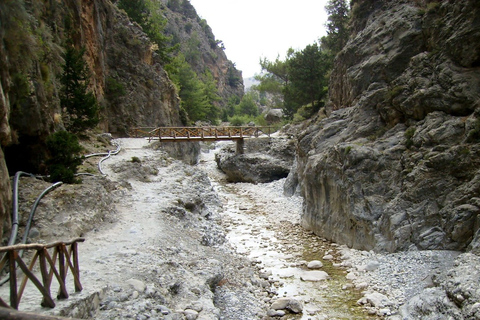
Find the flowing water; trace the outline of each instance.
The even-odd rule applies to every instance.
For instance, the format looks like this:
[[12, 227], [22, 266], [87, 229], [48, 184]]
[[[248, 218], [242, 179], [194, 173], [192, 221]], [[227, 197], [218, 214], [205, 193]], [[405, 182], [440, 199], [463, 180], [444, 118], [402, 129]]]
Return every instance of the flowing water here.
[[[345, 277], [346, 270], [337, 265], [341, 262], [336, 254], [336, 245], [329, 242], [307, 231], [300, 226], [299, 221], [301, 210], [301, 197], [288, 198], [283, 196], [282, 190], [283, 180], [268, 184], [227, 183], [223, 174], [216, 169], [212, 153], [203, 153], [203, 160], [199, 166], [208, 172], [213, 185], [223, 201], [224, 207], [221, 221], [228, 232], [227, 238], [238, 253], [246, 256], [259, 268], [262, 276], [272, 284], [271, 290], [277, 294], [271, 301], [267, 295], [265, 301], [272, 302], [279, 297], [287, 297], [297, 299], [303, 303], [304, 309], [302, 315], [288, 314], [282, 319], [376, 319], [367, 314], [356, 302], [361, 296], [361, 292], [352, 288]], [[305, 266], [311, 260], [319, 260], [324, 264], [320, 270], [328, 273], [329, 279], [321, 281], [303, 281], [302, 279], [312, 271]]]

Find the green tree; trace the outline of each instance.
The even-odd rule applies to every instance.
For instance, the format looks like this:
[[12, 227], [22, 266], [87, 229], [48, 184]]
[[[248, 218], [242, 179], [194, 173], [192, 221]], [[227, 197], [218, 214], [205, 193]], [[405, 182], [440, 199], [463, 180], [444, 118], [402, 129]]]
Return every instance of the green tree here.
[[255, 101], [254, 94], [251, 92], [247, 92], [243, 97], [241, 101], [237, 107], [237, 110], [236, 114], [239, 115], [257, 116], [259, 112], [258, 107]]
[[297, 111], [299, 107], [305, 104], [310, 103], [314, 111], [318, 111], [320, 101], [327, 95], [328, 79], [328, 72], [331, 67], [331, 63], [328, 54], [322, 51], [316, 43], [309, 45], [301, 51], [295, 53], [288, 63], [288, 71], [290, 78], [290, 82], [287, 88], [286, 100], [291, 103], [285, 104], [292, 108], [284, 108], [286, 115], [290, 117]]
[[206, 120], [210, 121], [212, 123], [216, 123], [220, 115], [220, 111], [216, 104], [217, 102], [221, 100], [220, 95], [219, 97], [215, 79], [212, 74], [208, 69], [203, 76], [204, 90], [204, 94], [209, 106], [209, 109], [206, 116]]
[[62, 109], [63, 107], [66, 112], [65, 124], [67, 129], [72, 132], [79, 132], [92, 127], [98, 124], [98, 107], [96, 99], [92, 92], [88, 92], [89, 76], [89, 70], [83, 58], [85, 49], [77, 50], [72, 44], [68, 44], [64, 54], [64, 59], [65, 63], [61, 80], [62, 87], [60, 96]]
[[184, 56], [180, 54], [180, 55], [176, 57], [174, 63], [169, 66], [172, 73], [172, 79], [179, 89], [179, 95], [181, 99], [181, 106], [187, 113], [190, 121], [195, 122], [201, 120], [206, 120], [211, 107], [205, 93], [205, 84], [199, 79], [197, 75], [191, 67], [186, 61]]
[[327, 29], [327, 36], [322, 38], [322, 43], [331, 53], [334, 56], [343, 48], [348, 40], [349, 34], [349, 28], [348, 28], [350, 8], [346, 0], [329, 0], [325, 8], [328, 14], [328, 21], [326, 25]]
[[51, 135], [47, 138], [46, 143], [50, 156], [47, 162], [48, 169], [50, 174], [50, 178], [52, 182], [62, 181], [66, 183], [76, 183], [75, 175], [77, 172], [77, 168], [82, 162], [82, 157], [79, 155], [82, 150], [77, 137], [73, 134], [66, 131], [60, 131]]

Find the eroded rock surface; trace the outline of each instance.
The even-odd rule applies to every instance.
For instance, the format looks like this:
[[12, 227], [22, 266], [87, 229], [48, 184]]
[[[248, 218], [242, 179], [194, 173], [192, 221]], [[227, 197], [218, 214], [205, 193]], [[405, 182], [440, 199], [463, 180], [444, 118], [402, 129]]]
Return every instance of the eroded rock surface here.
[[244, 154], [236, 154], [234, 145], [228, 145], [221, 150], [215, 157], [218, 166], [227, 176], [229, 181], [234, 182], [247, 182], [260, 183], [269, 182], [287, 177], [289, 173], [294, 157], [294, 147], [292, 141], [285, 137], [273, 137], [271, 138], [254, 138], [245, 140], [245, 150]]
[[327, 119], [314, 119], [298, 138], [297, 176], [304, 199], [303, 226], [326, 238], [356, 248], [388, 251], [405, 250], [409, 248], [463, 250], [469, 248], [478, 251], [479, 232], [480, 188], [478, 131], [480, 120], [478, 105], [480, 76], [478, 70], [480, 34], [478, 26], [479, 4], [473, 0], [460, 3], [444, 1], [424, 6], [414, 1], [356, 1], [353, 10], [353, 35], [336, 60], [330, 89], [331, 101]]

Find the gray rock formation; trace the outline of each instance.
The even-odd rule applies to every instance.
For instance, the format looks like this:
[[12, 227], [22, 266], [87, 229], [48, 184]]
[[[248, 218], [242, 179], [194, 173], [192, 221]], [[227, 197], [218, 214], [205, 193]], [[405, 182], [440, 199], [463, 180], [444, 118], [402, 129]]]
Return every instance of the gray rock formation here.
[[424, 6], [418, 1], [377, 1], [365, 0], [353, 2], [352, 37], [337, 57], [331, 79], [328, 118], [321, 120], [313, 119], [308, 127], [298, 136], [296, 176], [305, 199], [302, 225], [325, 238], [357, 248], [392, 251], [408, 249], [412, 246], [421, 249], [478, 250], [479, 243], [480, 183], [479, 163], [480, 159], [479, 131], [480, 125], [479, 91], [480, 77], [478, 70], [480, 34], [479, 24], [480, 6], [476, 1], [453, 2], [447, 1], [431, 3]]
[[294, 147], [292, 141], [286, 138], [256, 138], [245, 140], [245, 154], [236, 154], [234, 146], [228, 145], [215, 155], [215, 158], [219, 169], [226, 173], [228, 180], [232, 182], [242, 182], [263, 183], [285, 178], [289, 174], [294, 156]]
[[400, 308], [400, 314], [403, 319], [410, 319], [414, 320], [427, 319], [478, 319], [480, 314], [480, 292], [476, 289], [476, 285], [480, 279], [480, 258], [476, 255], [467, 253], [459, 257], [455, 262], [455, 267], [449, 271], [445, 278], [436, 280], [438, 286], [426, 289], [419, 294], [408, 301], [405, 305]]

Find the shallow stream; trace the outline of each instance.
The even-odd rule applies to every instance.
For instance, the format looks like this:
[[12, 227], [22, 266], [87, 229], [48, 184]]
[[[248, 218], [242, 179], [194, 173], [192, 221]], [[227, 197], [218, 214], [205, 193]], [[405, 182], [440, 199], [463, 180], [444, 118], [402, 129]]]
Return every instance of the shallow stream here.
[[[286, 198], [282, 192], [283, 180], [266, 184], [228, 183], [223, 174], [216, 169], [213, 152], [203, 154], [203, 159], [199, 166], [208, 173], [214, 188], [218, 193], [223, 202], [222, 223], [227, 231], [227, 238], [237, 252], [249, 258], [259, 269], [261, 276], [271, 283], [271, 291], [277, 294], [271, 299], [265, 295], [265, 302], [272, 302], [281, 297], [293, 298], [302, 302], [304, 307], [302, 315], [288, 314], [281, 319], [319, 320], [324, 319], [377, 319], [367, 315], [364, 309], [356, 303], [361, 297], [361, 292], [355, 289], [345, 278], [345, 269], [339, 266], [340, 261], [336, 253], [335, 245], [305, 230], [300, 226], [299, 221], [302, 206], [300, 197]], [[328, 273], [328, 280], [308, 281], [301, 280], [313, 272], [307, 268], [307, 262], [318, 259], [324, 265], [320, 270]]]

